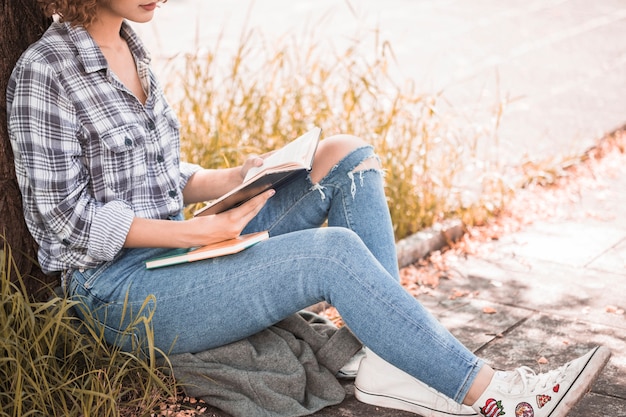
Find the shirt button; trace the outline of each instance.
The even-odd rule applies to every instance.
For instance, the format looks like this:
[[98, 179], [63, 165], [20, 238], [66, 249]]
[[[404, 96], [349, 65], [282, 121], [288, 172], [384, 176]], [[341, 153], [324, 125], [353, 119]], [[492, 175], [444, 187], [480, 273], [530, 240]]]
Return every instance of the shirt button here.
[[177, 197], [178, 193], [176, 191], [172, 190], [170, 191], [169, 191], [168, 195], [172, 198], [173, 198]]
[[156, 159], [158, 161], [156, 162], [163, 163], [164, 161], [164, 157], [162, 155], [158, 155]]
[[152, 131], [156, 129], [156, 124], [155, 126], [154, 122], [150, 121], [147, 124], [147, 128]]
[[125, 145], [130, 146], [134, 143], [133, 142], [132, 139], [131, 139], [127, 137], [125, 139]]

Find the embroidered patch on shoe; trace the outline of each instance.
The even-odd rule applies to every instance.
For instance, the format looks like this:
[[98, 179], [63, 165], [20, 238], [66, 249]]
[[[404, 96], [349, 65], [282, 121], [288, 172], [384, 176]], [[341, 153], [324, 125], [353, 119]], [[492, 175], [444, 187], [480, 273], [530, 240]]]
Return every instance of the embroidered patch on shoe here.
[[497, 401], [493, 398], [489, 398], [486, 402], [484, 407], [480, 408], [481, 414], [486, 417], [495, 417], [500, 416], [505, 414], [504, 409], [503, 411], [502, 401]]
[[560, 384], [556, 384], [553, 388], [553, 391], [556, 393], [558, 393], [560, 388]]
[[553, 398], [548, 395], [537, 395], [536, 398], [538, 407], [541, 409], [542, 408]]
[[520, 402], [516, 407], [515, 412], [515, 416], [518, 417], [534, 417], [535, 414], [532, 405], [526, 402]]

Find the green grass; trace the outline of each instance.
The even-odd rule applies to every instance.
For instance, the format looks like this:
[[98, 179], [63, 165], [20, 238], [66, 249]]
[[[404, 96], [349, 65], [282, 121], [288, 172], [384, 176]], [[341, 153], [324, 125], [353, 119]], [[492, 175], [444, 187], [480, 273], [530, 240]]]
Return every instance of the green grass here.
[[448, 217], [462, 218], [466, 223], [481, 222], [498, 211], [511, 195], [511, 187], [506, 181], [497, 163], [488, 163], [477, 156], [477, 144], [497, 146], [497, 125], [502, 115], [501, 108], [494, 112], [494, 124], [470, 131], [466, 121], [439, 112], [442, 95], [423, 96], [411, 82], [393, 80], [389, 73], [393, 52], [389, 43], [375, 42], [373, 59], [364, 59], [357, 44], [331, 56], [321, 49], [312, 38], [283, 40], [270, 49], [259, 48], [254, 41], [254, 32], [247, 32], [233, 55], [221, 54], [219, 41], [211, 51], [185, 55], [178, 71], [174, 71], [166, 90], [172, 98], [181, 123], [182, 158], [212, 169], [240, 164], [248, 153], [263, 153], [280, 146], [315, 125], [323, 129], [326, 136], [337, 133], [350, 133], [361, 137], [375, 146], [386, 172], [386, 190], [398, 240]]
[[[170, 397], [177, 391], [174, 381], [166, 375], [166, 369], [157, 366], [154, 347], [150, 345], [147, 355], [139, 352], [127, 353], [106, 344], [97, 325], [86, 326], [72, 314], [72, 309], [79, 307], [76, 303], [60, 297], [53, 297], [47, 302], [34, 303], [26, 299], [22, 279], [12, 263], [9, 247], [5, 247], [2, 253], [0, 268], [0, 417], [53, 416], [96, 416], [100, 417], [127, 416], [147, 416], [165, 398]], [[127, 331], [138, 330], [145, 332], [147, 339], [151, 340], [149, 319], [136, 320]]]

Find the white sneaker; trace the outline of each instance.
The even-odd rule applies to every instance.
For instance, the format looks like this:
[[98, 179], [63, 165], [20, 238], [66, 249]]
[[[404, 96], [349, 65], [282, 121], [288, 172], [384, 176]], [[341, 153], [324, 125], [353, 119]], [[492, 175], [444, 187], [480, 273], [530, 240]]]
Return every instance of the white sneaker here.
[[336, 374], [336, 378], [341, 379], [354, 379], [356, 378], [361, 360], [365, 357], [365, 349], [360, 349], [356, 354], [352, 356], [349, 360]]
[[362, 360], [355, 381], [355, 397], [360, 401], [368, 404], [412, 412], [425, 417], [479, 416], [471, 407], [459, 404], [382, 359], [367, 348], [366, 355]]
[[585, 394], [610, 357], [610, 351], [603, 347], [596, 347], [587, 354], [560, 367], [547, 373], [537, 374], [527, 367], [522, 367], [510, 372], [497, 372], [490, 384], [473, 407], [481, 415], [487, 417], [509, 416], [528, 417], [565, 417], [568, 412]]

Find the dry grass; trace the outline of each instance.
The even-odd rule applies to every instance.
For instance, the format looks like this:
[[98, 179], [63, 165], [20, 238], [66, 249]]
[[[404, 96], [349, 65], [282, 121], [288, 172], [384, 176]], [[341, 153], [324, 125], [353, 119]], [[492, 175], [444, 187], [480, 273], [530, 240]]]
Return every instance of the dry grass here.
[[199, 52], [185, 56], [182, 69], [170, 77], [169, 94], [176, 98], [175, 105], [182, 124], [182, 158], [210, 168], [228, 167], [241, 163], [244, 156], [250, 153], [261, 153], [278, 147], [315, 125], [322, 127], [326, 135], [348, 133], [357, 135], [374, 145], [386, 170], [387, 193], [397, 239], [403, 238], [448, 217], [462, 218], [469, 224], [484, 221], [501, 207], [512, 194], [497, 163], [480, 160], [476, 149], [478, 145], [497, 146], [496, 131], [503, 107], [494, 110], [494, 126], [481, 126], [474, 129], [454, 125], [460, 121], [439, 111], [441, 95], [423, 96], [411, 81], [395, 81], [389, 74], [393, 53], [391, 45], [378, 41], [373, 44], [374, 58], [368, 60], [358, 53], [359, 43], [331, 56], [321, 50], [312, 38], [301, 40], [290, 38], [272, 47], [259, 48], [254, 42], [253, 32], [248, 32], [234, 56], [221, 55], [219, 42], [210, 52]]
[[[0, 417], [47, 416], [79, 416], [83, 417], [146, 416], [158, 406], [163, 396], [170, 396], [176, 391], [174, 381], [165, 375], [164, 369], [156, 365], [155, 349], [151, 346], [147, 356], [139, 352], [125, 352], [105, 344], [97, 326], [86, 326], [72, 314], [78, 304], [56, 296], [44, 303], [32, 303], [26, 297], [21, 278], [13, 265], [9, 248], [5, 246], [0, 271]], [[139, 320], [129, 327], [128, 332], [135, 327], [147, 330], [147, 338], [151, 339], [149, 331], [149, 320]]]

